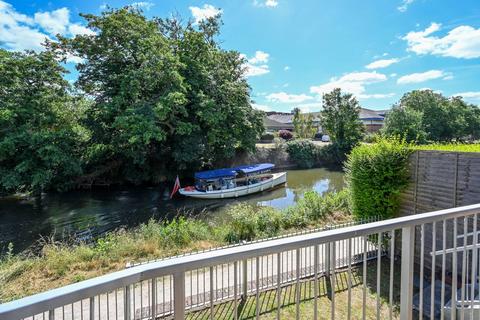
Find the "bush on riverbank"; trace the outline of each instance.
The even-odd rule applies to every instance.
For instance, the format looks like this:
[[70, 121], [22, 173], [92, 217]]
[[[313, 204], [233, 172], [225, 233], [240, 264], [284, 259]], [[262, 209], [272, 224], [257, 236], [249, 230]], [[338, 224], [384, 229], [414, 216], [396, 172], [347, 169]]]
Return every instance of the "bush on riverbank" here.
[[395, 138], [391, 139], [379, 138], [375, 144], [365, 145], [360, 145], [354, 148], [348, 158], [345, 164], [347, 186], [351, 193], [352, 209], [352, 213], [358, 218], [364, 218], [378, 216], [385, 218], [391, 218], [396, 214], [400, 201], [399, 197], [402, 190], [407, 186], [409, 177], [408, 170], [408, 161], [409, 157], [412, 152], [411, 146], [404, 141]]
[[260, 238], [276, 236], [286, 233], [307, 228], [321, 227], [330, 224], [336, 224], [351, 220], [350, 213], [349, 193], [345, 189], [337, 193], [331, 193], [322, 195], [314, 191], [306, 192], [303, 198], [298, 201], [296, 205], [283, 210], [278, 210], [271, 207], [256, 206], [242, 203], [230, 208], [227, 214], [230, 218], [230, 222], [227, 226], [227, 233], [225, 239], [228, 243], [233, 243], [245, 240], [249, 241]]
[[296, 205], [284, 210], [245, 204], [234, 205], [227, 211], [227, 222], [214, 224], [191, 218], [177, 218], [170, 222], [159, 222], [152, 220], [131, 230], [121, 229], [107, 234], [91, 244], [81, 243], [73, 244], [44, 240], [40, 254], [25, 253], [18, 255], [6, 254], [0, 261], [0, 303], [108, 273], [123, 269], [128, 262], [157, 259], [191, 251], [195, 251], [237, 242], [275, 236], [299, 230], [308, 227], [321, 227], [327, 224], [340, 223], [350, 220], [347, 191], [322, 195], [310, 191]]
[[303, 139], [295, 140], [287, 143], [287, 147], [286, 149], [291, 159], [301, 168], [311, 168], [318, 164], [318, 156], [320, 151], [320, 147], [317, 147], [314, 143], [309, 140]]

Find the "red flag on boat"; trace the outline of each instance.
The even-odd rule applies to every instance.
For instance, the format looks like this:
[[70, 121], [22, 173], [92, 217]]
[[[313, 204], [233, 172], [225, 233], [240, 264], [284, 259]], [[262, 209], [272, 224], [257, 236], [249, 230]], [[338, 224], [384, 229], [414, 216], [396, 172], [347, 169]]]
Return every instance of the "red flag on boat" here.
[[170, 199], [172, 199], [172, 198], [177, 191], [178, 193], [178, 191], [181, 187], [178, 175], [177, 175], [174, 186], [172, 190], [172, 192], [170, 196]]

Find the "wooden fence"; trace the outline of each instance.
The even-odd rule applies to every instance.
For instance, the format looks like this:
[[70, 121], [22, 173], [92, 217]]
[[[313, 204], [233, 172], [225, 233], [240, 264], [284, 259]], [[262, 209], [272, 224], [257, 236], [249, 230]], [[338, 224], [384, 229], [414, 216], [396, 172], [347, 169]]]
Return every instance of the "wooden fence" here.
[[[480, 153], [445, 152], [437, 151], [418, 151], [411, 155], [410, 165], [411, 182], [407, 189], [402, 193], [400, 215], [404, 216], [417, 214], [436, 210], [480, 203]], [[432, 266], [432, 251], [442, 251], [444, 244], [446, 249], [453, 248], [454, 242], [454, 223], [450, 222], [443, 226], [443, 222], [438, 222], [435, 227], [435, 247], [433, 239], [434, 235], [432, 223], [425, 225], [425, 252], [424, 257], [426, 266]], [[461, 218], [457, 223], [457, 240], [456, 247], [463, 247], [464, 222]], [[420, 262], [420, 231], [418, 228], [416, 236], [416, 261]], [[446, 254], [446, 260], [447, 270], [451, 270], [452, 262], [453, 254]], [[473, 232], [473, 218], [467, 222], [467, 232]], [[438, 255], [435, 262], [438, 267], [442, 265], [442, 256]], [[467, 239], [467, 244], [471, 244], [473, 239], [470, 235]], [[462, 262], [462, 253], [458, 254], [457, 261]], [[443, 240], [445, 231], [445, 243]]]

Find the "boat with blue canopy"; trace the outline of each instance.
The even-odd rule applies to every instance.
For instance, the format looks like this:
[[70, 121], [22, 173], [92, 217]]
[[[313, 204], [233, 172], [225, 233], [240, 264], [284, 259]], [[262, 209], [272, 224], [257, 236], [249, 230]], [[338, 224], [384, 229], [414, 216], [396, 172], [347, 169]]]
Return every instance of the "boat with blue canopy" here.
[[195, 173], [195, 185], [179, 189], [180, 194], [191, 197], [207, 199], [234, 198], [259, 192], [265, 191], [286, 183], [286, 172], [271, 172], [276, 165], [269, 163], [259, 163], [261, 164], [244, 165], [231, 168], [224, 168], [199, 172]]

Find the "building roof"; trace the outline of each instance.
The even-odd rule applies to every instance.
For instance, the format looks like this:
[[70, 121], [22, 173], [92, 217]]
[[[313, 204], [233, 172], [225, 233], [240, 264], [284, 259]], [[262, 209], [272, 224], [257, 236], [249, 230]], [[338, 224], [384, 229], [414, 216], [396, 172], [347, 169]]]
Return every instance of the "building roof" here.
[[362, 120], [384, 120], [384, 117], [380, 115], [377, 111], [372, 110], [363, 108], [362, 107], [360, 111], [359, 118]]
[[293, 114], [291, 113], [277, 113], [269, 115], [268, 114], [267, 118], [274, 121], [278, 123], [287, 124], [292, 124], [293, 122]]
[[264, 116], [263, 122], [265, 127], [268, 128], [274, 128], [289, 129], [293, 129], [293, 124], [291, 123], [283, 123], [272, 119], [267, 116]]
[[[276, 113], [272, 112], [267, 114], [266, 118], [270, 120], [274, 121], [278, 123], [289, 124], [293, 124], [293, 113], [282, 113], [280, 112]], [[383, 116], [377, 111], [369, 109], [361, 108], [359, 116], [360, 120], [384, 120], [384, 116]], [[313, 112], [311, 113], [314, 117], [314, 121], [319, 121], [321, 112]]]

